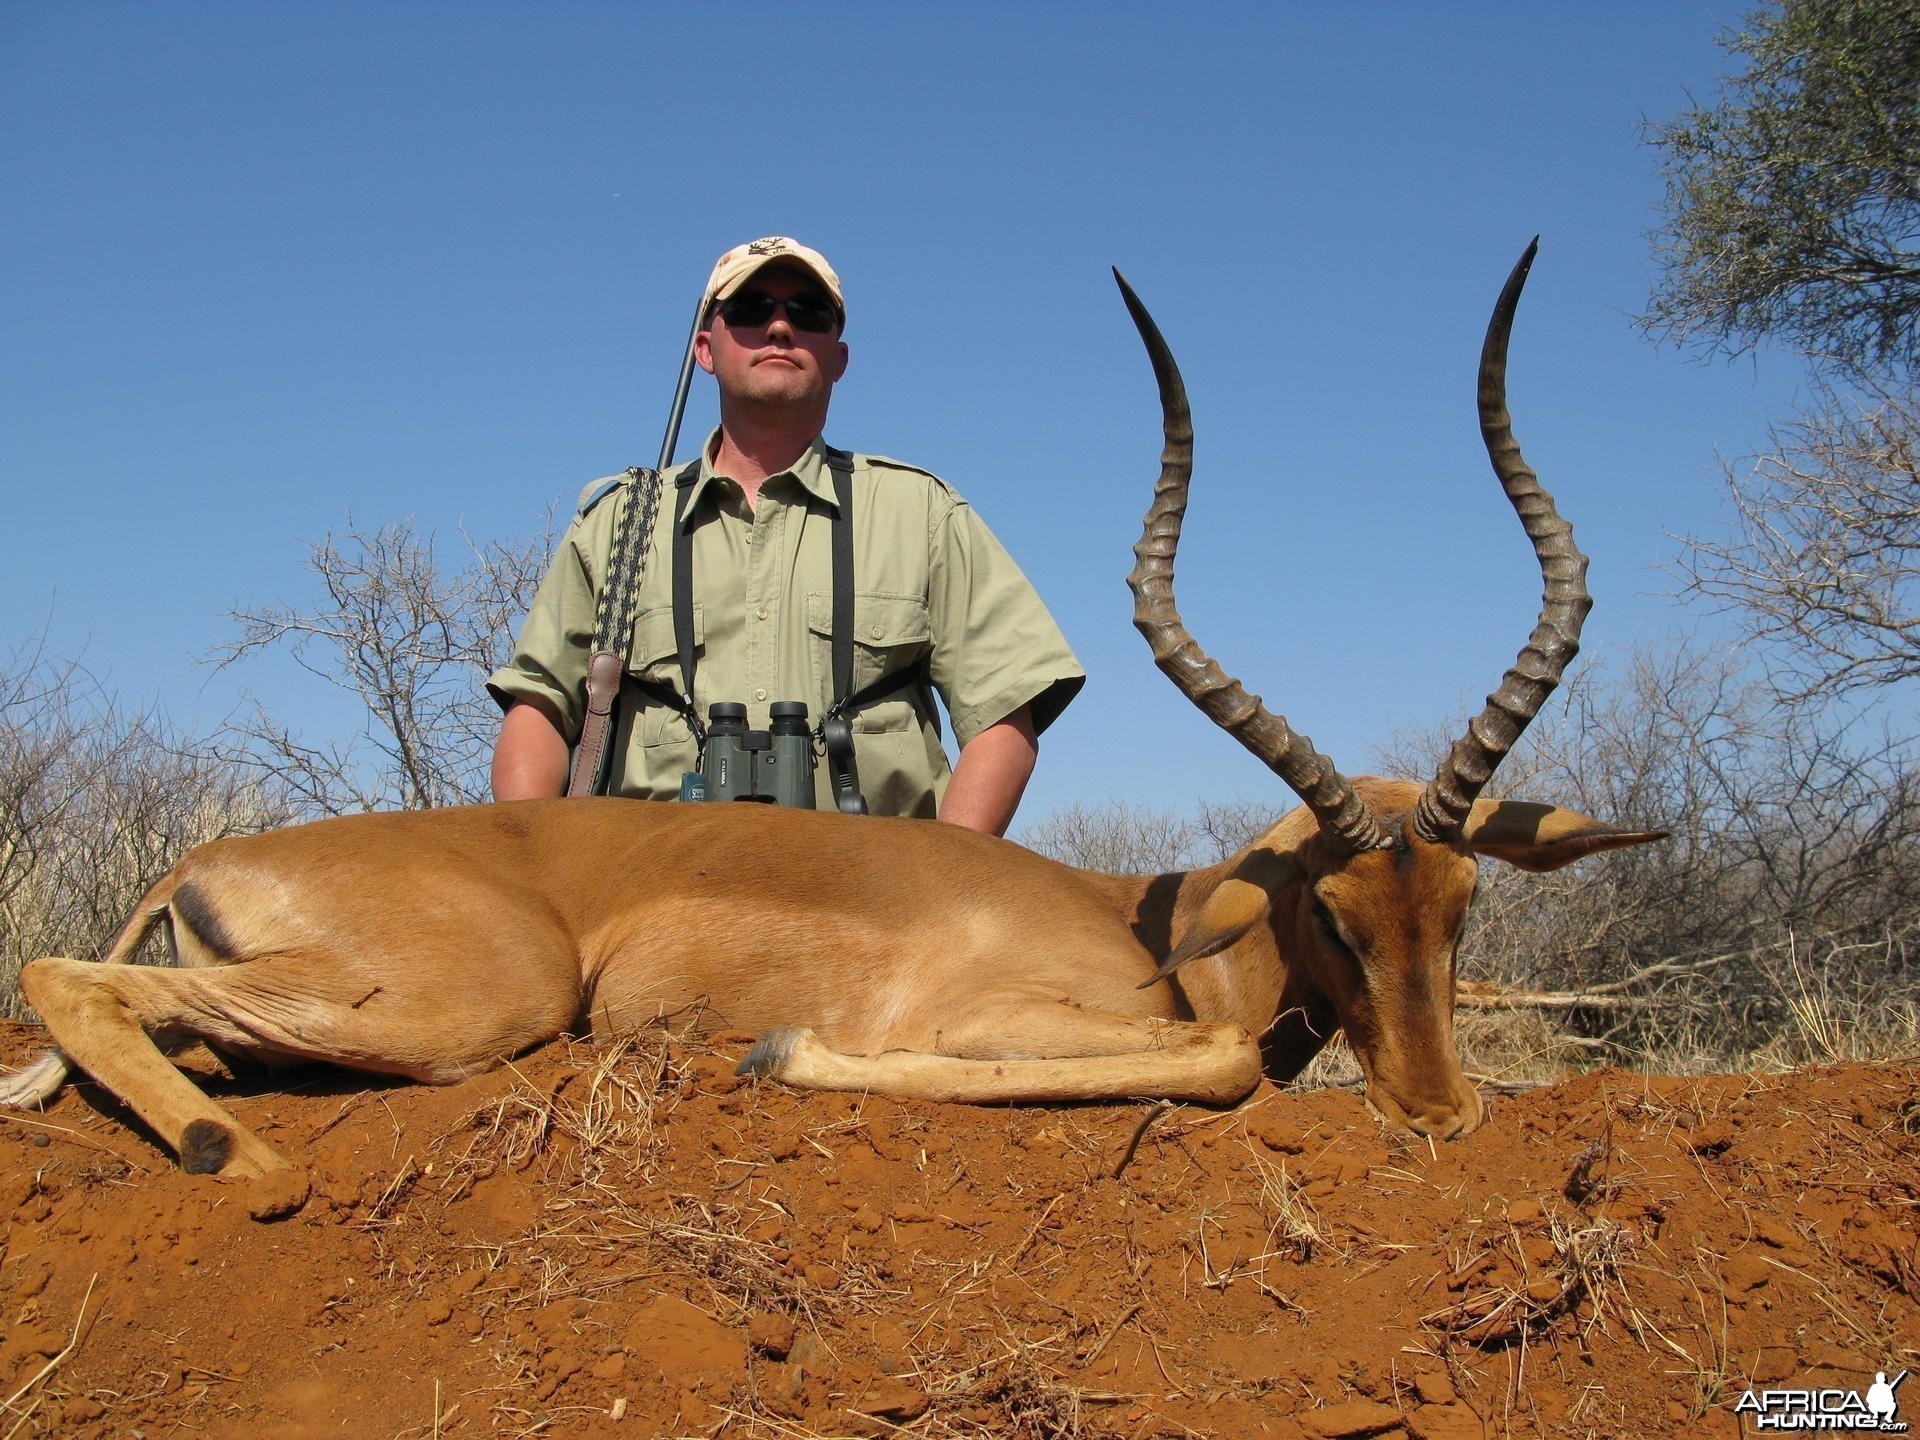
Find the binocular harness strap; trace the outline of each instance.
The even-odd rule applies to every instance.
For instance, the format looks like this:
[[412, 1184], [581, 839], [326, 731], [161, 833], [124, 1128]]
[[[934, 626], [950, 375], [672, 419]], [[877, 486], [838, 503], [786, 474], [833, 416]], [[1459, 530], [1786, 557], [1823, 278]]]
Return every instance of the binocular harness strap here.
[[700, 465], [696, 462], [684, 468], [675, 479], [677, 492], [673, 531], [673, 616], [676, 646], [683, 688], [673, 705], [685, 718], [696, 742], [697, 752], [704, 752], [707, 740], [706, 728], [698, 714], [694, 699], [694, 673], [695, 669], [692, 544], [692, 532], [685, 520]]
[[834, 700], [818, 726], [837, 806], [842, 813], [863, 814], [868, 811], [859, 787], [851, 727], [846, 712], [852, 699], [854, 599], [852, 465], [850, 454], [826, 447], [826, 461], [832, 470], [837, 512], [832, 529], [832, 585], [831, 636]]
[[[854, 598], [852, 459], [850, 453], [823, 446], [827, 463], [833, 472], [837, 513], [831, 527], [832, 565], [832, 666], [835, 697], [815, 731], [825, 751], [838, 808], [844, 813], [867, 813], [855, 766], [850, 714], [925, 678], [925, 661], [917, 660], [856, 691], [852, 687], [854, 652], [853, 618]], [[695, 649], [693, 591], [692, 530], [686, 520], [699, 465], [696, 461], [675, 475], [676, 498], [672, 542], [672, 599], [676, 649], [682, 684], [678, 692], [666, 684], [634, 677], [627, 681], [644, 696], [675, 711], [686, 720], [702, 756], [709, 737], [694, 700]], [[629, 600], [626, 623], [630, 628], [632, 608]]]

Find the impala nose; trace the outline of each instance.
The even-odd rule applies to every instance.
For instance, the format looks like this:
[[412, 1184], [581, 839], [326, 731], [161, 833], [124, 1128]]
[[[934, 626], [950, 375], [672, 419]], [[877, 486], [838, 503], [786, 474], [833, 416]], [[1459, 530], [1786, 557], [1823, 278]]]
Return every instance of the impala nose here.
[[1402, 1126], [1425, 1138], [1448, 1141], [1462, 1138], [1476, 1130], [1484, 1119], [1484, 1108], [1478, 1094], [1468, 1085], [1458, 1094], [1445, 1100], [1401, 1105], [1376, 1085], [1369, 1088], [1366, 1098], [1371, 1106], [1388, 1121]]
[[1445, 1113], [1431, 1116], [1425, 1115], [1410, 1117], [1408, 1124], [1413, 1132], [1427, 1138], [1450, 1141], [1469, 1133], [1475, 1126], [1478, 1117], [1472, 1119], [1456, 1113]]

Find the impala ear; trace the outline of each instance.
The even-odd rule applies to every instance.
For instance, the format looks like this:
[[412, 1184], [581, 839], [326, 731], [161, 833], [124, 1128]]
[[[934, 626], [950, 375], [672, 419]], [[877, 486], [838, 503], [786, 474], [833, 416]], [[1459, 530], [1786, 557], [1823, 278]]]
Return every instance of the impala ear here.
[[1232, 874], [1219, 883], [1203, 904], [1182, 938], [1152, 977], [1137, 987], [1143, 989], [1164, 979], [1190, 961], [1216, 954], [1235, 943], [1270, 915], [1275, 890], [1304, 873], [1296, 859], [1272, 850], [1257, 848], [1245, 855]]
[[1498, 859], [1524, 870], [1540, 872], [1558, 869], [1590, 854], [1657, 841], [1669, 835], [1665, 830], [1640, 831], [1611, 826], [1567, 808], [1521, 801], [1476, 799], [1461, 834], [1473, 852]]

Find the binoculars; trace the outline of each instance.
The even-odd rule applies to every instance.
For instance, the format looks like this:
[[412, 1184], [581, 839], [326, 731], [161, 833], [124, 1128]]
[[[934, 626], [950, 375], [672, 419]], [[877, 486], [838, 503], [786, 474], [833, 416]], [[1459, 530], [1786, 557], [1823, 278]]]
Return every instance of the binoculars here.
[[683, 783], [683, 798], [713, 801], [753, 801], [810, 809], [815, 808], [812, 737], [807, 723], [808, 707], [804, 702], [784, 701], [771, 704], [769, 730], [749, 730], [746, 705], [736, 702], [715, 702], [709, 708], [708, 737], [701, 771]]

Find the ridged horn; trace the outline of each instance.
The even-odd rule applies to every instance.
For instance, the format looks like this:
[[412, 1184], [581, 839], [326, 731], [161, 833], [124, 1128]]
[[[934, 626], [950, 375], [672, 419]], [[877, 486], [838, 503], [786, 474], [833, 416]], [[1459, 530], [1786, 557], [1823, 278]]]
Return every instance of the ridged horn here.
[[1492, 315], [1483, 346], [1478, 379], [1480, 425], [1489, 460], [1534, 547], [1544, 582], [1540, 616], [1528, 641], [1479, 716], [1469, 723], [1465, 736], [1456, 742], [1423, 794], [1414, 814], [1415, 833], [1431, 841], [1455, 839], [1481, 790], [1560, 681], [1578, 650], [1582, 624], [1593, 602], [1584, 582], [1589, 561], [1573, 544], [1571, 525], [1559, 516], [1554, 501], [1525, 462], [1512, 433], [1506, 390], [1507, 352], [1513, 316], [1539, 243], [1536, 236], [1509, 276]]
[[1114, 276], [1151, 360], [1159, 389], [1165, 437], [1159, 477], [1128, 582], [1135, 598], [1134, 624], [1151, 646], [1156, 665], [1197, 707], [1278, 775], [1315, 814], [1324, 836], [1336, 848], [1350, 854], [1386, 846], [1391, 839], [1345, 777], [1282, 717], [1272, 714], [1202, 651], [1181, 621], [1173, 601], [1173, 568], [1191, 475], [1193, 429], [1184, 384], [1161, 332], [1117, 268]]

